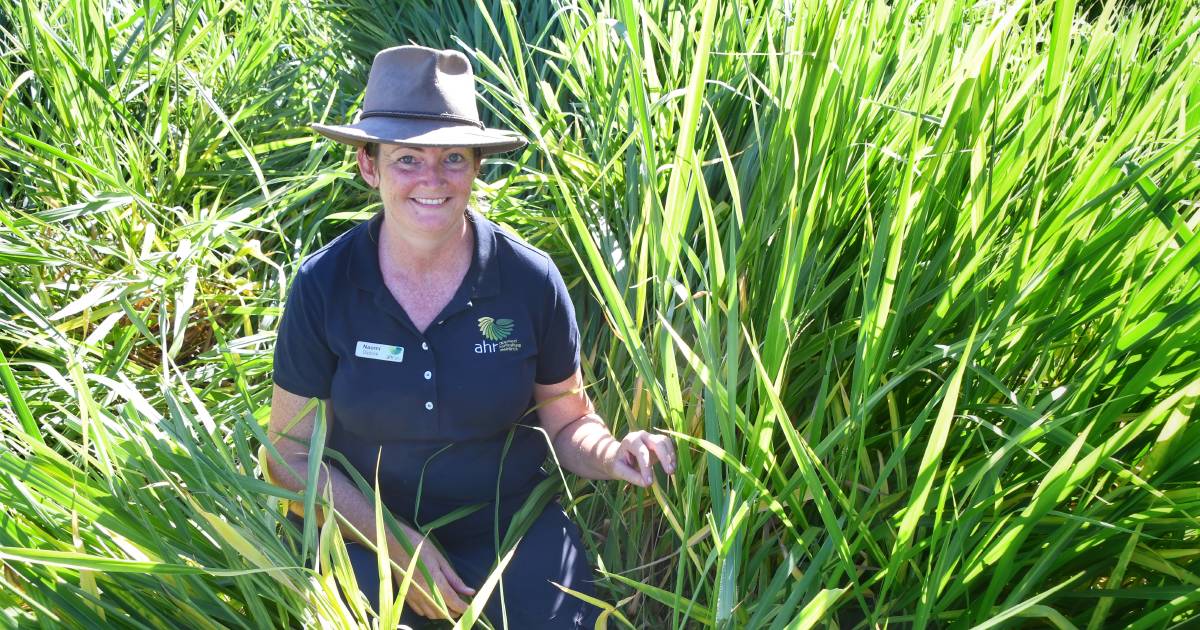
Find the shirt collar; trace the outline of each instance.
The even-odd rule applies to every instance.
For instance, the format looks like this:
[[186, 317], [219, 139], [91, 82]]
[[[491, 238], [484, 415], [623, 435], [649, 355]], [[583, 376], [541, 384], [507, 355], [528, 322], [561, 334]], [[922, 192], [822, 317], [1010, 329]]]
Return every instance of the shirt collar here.
[[[490, 221], [473, 209], [467, 209], [468, 223], [474, 231], [474, 246], [470, 266], [452, 303], [457, 302], [459, 297], [480, 298], [500, 294], [500, 277], [496, 255], [497, 243], [496, 226]], [[369, 219], [366, 226], [354, 239], [348, 271], [348, 280], [360, 287], [371, 292], [386, 291], [379, 264], [378, 246], [384, 215], [382, 209]]]

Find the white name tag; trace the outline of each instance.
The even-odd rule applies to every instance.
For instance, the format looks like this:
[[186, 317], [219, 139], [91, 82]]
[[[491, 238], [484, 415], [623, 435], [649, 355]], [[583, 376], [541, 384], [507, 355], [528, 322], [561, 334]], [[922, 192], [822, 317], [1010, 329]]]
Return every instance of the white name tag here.
[[358, 341], [356, 348], [356, 356], [362, 358], [381, 360], [399, 363], [403, 361], [404, 351], [404, 347]]

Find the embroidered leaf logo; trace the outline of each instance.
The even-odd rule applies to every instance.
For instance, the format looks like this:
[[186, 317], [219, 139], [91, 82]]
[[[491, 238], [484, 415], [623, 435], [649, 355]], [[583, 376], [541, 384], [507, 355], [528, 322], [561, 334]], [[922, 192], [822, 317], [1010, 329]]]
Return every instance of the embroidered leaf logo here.
[[510, 335], [514, 326], [512, 319], [501, 319], [497, 320], [491, 317], [481, 317], [478, 321], [480, 331], [485, 338], [492, 341], [498, 341], [504, 339]]

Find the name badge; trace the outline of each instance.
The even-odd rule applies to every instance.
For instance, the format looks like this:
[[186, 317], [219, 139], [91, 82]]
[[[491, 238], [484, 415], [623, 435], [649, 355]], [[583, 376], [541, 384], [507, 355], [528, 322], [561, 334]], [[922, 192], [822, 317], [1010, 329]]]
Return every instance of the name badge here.
[[394, 362], [398, 363], [403, 361], [404, 351], [404, 347], [358, 341], [355, 356], [362, 358], [373, 359]]

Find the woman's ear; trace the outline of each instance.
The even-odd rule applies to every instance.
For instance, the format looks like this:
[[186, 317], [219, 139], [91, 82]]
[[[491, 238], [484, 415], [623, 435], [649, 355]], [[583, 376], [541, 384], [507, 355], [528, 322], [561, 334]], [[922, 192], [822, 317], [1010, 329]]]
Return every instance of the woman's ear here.
[[379, 183], [379, 176], [376, 159], [372, 157], [368, 151], [366, 146], [361, 146], [357, 148], [356, 155], [359, 171], [364, 181], [372, 188], [377, 188]]

